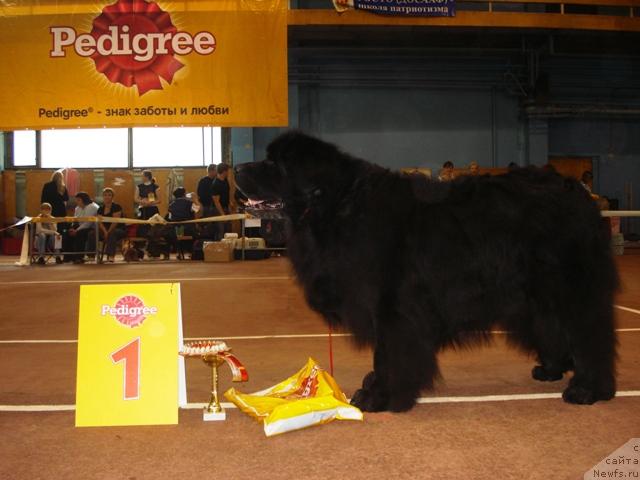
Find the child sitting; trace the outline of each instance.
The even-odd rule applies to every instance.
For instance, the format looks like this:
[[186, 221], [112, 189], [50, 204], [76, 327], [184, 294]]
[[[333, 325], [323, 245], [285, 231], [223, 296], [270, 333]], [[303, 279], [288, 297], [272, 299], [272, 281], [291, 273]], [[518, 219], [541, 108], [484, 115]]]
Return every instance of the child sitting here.
[[[59, 252], [60, 248], [56, 248], [55, 240], [61, 241], [61, 237], [56, 228], [56, 224], [52, 222], [36, 222], [36, 238], [39, 257], [37, 261], [38, 264], [43, 265], [46, 263], [44, 256], [47, 250]], [[45, 202], [40, 205], [40, 214], [37, 218], [51, 218], [52, 207], [51, 204]], [[62, 263], [62, 259], [60, 255], [56, 255], [56, 263]]]

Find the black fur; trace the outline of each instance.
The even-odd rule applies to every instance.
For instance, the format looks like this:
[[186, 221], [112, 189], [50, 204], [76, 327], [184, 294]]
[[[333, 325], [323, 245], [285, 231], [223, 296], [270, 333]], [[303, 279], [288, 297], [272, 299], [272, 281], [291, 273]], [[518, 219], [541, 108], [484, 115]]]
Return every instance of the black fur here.
[[618, 282], [607, 233], [595, 203], [577, 181], [537, 168], [518, 169], [501, 176], [463, 177], [447, 184], [400, 175], [340, 152], [335, 146], [297, 132], [288, 132], [270, 143], [266, 160], [236, 167], [237, 184], [250, 199], [282, 199], [292, 223], [287, 242], [289, 255], [309, 305], [333, 325], [352, 332], [357, 342], [374, 346], [374, 371], [368, 374], [351, 402], [366, 411], [403, 411], [412, 408], [422, 388], [431, 388], [439, 374], [436, 353], [446, 346], [465, 346], [488, 341], [492, 326], [510, 331], [509, 342], [525, 351], [537, 354], [539, 364], [533, 368], [532, 377], [544, 381], [559, 380], [568, 369], [575, 372], [563, 394], [565, 402], [587, 404], [615, 396], [616, 341], [612, 301]]

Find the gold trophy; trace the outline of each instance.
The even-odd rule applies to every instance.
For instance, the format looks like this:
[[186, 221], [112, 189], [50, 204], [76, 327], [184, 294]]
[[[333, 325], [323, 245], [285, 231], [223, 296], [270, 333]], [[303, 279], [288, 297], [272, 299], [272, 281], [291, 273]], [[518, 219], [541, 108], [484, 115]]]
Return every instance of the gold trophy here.
[[219, 401], [218, 388], [219, 379], [218, 368], [224, 363], [228, 364], [232, 372], [232, 381], [237, 382], [244, 382], [248, 381], [248, 374], [242, 363], [232, 354], [225, 342], [216, 340], [209, 340], [205, 341], [186, 342], [179, 353], [185, 357], [192, 358], [200, 357], [207, 366], [211, 367], [211, 394], [209, 404], [204, 408], [203, 417], [203, 421], [218, 421], [226, 419], [226, 414]]

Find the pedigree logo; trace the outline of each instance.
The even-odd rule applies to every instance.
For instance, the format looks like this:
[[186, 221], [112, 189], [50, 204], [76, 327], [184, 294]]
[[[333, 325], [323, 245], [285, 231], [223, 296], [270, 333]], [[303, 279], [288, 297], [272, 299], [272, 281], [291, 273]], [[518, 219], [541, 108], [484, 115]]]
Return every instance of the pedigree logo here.
[[134, 295], [127, 295], [119, 299], [113, 307], [109, 305], [102, 305], [101, 310], [101, 316], [105, 316], [109, 315], [114, 317], [120, 324], [133, 328], [141, 325], [149, 315], [156, 315], [158, 311], [158, 307], [149, 307], [145, 306], [143, 301], [138, 297]]
[[211, 55], [216, 49], [216, 40], [212, 32], [204, 31], [194, 34], [178, 30], [173, 24], [170, 14], [162, 10], [157, 3], [144, 0], [119, 0], [115, 3], [104, 7], [101, 14], [94, 19], [91, 32], [78, 34], [72, 26], [56, 26], [50, 27], [53, 45], [49, 57], [56, 58], [66, 57], [68, 50], [81, 57], [89, 57], [93, 59], [97, 71], [105, 76], [111, 83], [118, 83], [126, 87], [136, 86], [140, 96], [151, 90], [162, 90], [161, 78], [171, 85], [175, 73], [185, 65], [176, 58], [176, 55], [187, 55], [194, 53], [201, 55]]
[[300, 386], [297, 390], [287, 397], [289, 399], [303, 399], [315, 396], [319, 385], [318, 375], [320, 371], [319, 367], [316, 365], [314, 365], [308, 377], [303, 379]]

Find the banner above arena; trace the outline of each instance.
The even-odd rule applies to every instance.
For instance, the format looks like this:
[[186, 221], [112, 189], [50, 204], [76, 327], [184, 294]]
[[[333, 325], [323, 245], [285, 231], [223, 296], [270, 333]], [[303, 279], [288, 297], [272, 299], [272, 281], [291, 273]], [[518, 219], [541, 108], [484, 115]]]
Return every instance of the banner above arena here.
[[57, 4], [35, 0], [18, 0], [0, 3], [0, 43], [3, 47], [3, 74], [0, 78], [0, 130], [112, 126], [116, 127], [154, 125], [282, 126], [288, 123], [287, 90], [287, 0], [189, 0], [178, 2], [135, 0], [117, 0], [98, 4], [82, 0]]
[[373, 13], [388, 15], [411, 16], [455, 16], [455, 0], [333, 0], [333, 4], [337, 11], [342, 12], [351, 9], [367, 11]]

